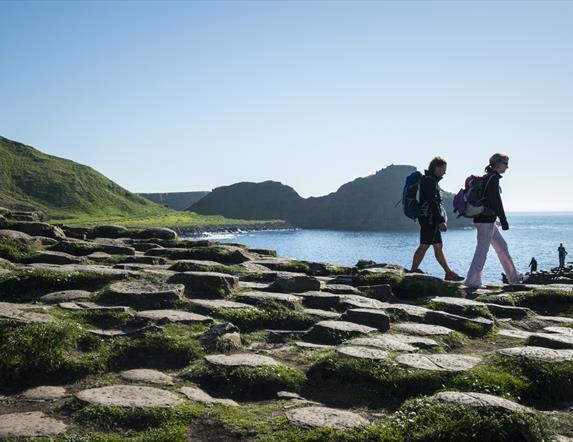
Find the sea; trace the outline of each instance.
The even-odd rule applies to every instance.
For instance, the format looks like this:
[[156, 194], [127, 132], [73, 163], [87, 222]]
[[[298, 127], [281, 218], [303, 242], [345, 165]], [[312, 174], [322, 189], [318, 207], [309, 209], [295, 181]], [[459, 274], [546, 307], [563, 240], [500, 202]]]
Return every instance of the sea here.
[[[415, 231], [349, 231], [310, 229], [297, 230], [265, 231], [207, 234], [207, 238], [222, 242], [241, 243], [254, 248], [276, 249], [278, 256], [304, 260], [349, 265], [355, 265], [359, 259], [371, 260], [380, 263], [393, 263], [409, 268], [411, 264], [412, 256], [419, 243], [419, 233]], [[520, 213], [507, 213], [510, 229], [502, 232], [518, 270], [525, 273], [532, 257], [536, 258], [539, 269], [549, 269], [558, 265], [558, 249], [560, 242], [571, 252], [567, 257], [566, 262], [573, 261], [573, 212], [555, 213]], [[460, 229], [451, 229], [443, 234], [444, 250], [451, 268], [464, 277], [472, 260], [476, 242], [476, 230], [471, 227]], [[502, 269], [494, 250], [491, 248], [484, 269], [484, 281], [500, 282]], [[429, 249], [420, 267], [424, 271], [432, 275], [443, 277], [443, 271]]]

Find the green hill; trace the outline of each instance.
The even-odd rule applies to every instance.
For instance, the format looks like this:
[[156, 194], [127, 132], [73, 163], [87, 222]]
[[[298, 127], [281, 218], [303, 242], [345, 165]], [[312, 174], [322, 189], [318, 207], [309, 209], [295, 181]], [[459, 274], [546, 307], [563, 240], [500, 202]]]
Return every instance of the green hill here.
[[[269, 181], [258, 183], [241, 183], [217, 188], [188, 209], [200, 214], [251, 219], [263, 217], [270, 219], [283, 219], [303, 228], [318, 228], [348, 230], [365, 230], [410, 229], [417, 228], [417, 224], [405, 217], [399, 207], [395, 207], [395, 203], [401, 198], [405, 177], [416, 170], [413, 166], [401, 165], [391, 165], [367, 177], [359, 178], [340, 187], [336, 192], [320, 197], [302, 198], [290, 187], [277, 182]], [[451, 211], [453, 194], [444, 192], [444, 205], [448, 210], [450, 220], [449, 225], [453, 227], [468, 225], [467, 219], [457, 219]]]
[[90, 167], [43, 153], [32, 147], [0, 137], [0, 206], [24, 210], [41, 210], [53, 218], [65, 218], [79, 215], [110, 216], [124, 214], [152, 215], [165, 212], [167, 209], [121, 187]]

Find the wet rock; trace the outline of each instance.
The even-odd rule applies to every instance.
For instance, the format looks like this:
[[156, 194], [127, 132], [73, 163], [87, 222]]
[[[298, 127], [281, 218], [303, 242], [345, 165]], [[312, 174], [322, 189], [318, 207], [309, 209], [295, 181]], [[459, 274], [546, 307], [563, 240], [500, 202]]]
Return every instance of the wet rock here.
[[297, 408], [286, 411], [286, 415], [291, 425], [304, 428], [319, 428], [323, 427], [330, 428], [334, 428], [343, 430], [368, 425], [369, 421], [357, 414], [352, 412], [324, 407], [314, 406], [311, 407]]
[[196, 387], [185, 386], [180, 388], [179, 391], [182, 393], [190, 400], [207, 404], [216, 404], [230, 406], [239, 406], [239, 404], [233, 400], [229, 399], [225, 399], [215, 398], [210, 395], [204, 391]]
[[120, 372], [119, 377], [124, 380], [135, 382], [150, 383], [154, 384], [169, 385], [174, 385], [174, 380], [172, 376], [164, 373], [157, 370], [147, 369], [133, 369], [129, 370]]
[[119, 385], [112, 385], [103, 387], [84, 390], [77, 393], [76, 396], [80, 401], [85, 402], [91, 405], [102, 406], [135, 407], [169, 407], [183, 402], [183, 400], [171, 392], [153, 387], [141, 386]]
[[64, 433], [67, 429], [67, 425], [59, 420], [49, 417], [45, 413], [38, 411], [33, 412], [15, 413], [0, 415], [0, 438], [17, 437], [30, 437], [53, 436]]
[[466, 371], [478, 364], [481, 360], [481, 358], [458, 354], [404, 354], [396, 357], [394, 362], [414, 368], [425, 370], [454, 372]]
[[342, 315], [342, 320], [348, 321], [376, 328], [381, 331], [387, 331], [390, 327], [390, 319], [384, 310], [361, 308], [349, 309]]
[[321, 321], [315, 324], [306, 335], [306, 339], [314, 342], [328, 344], [339, 344], [351, 338], [365, 335], [377, 331], [375, 328], [346, 321], [341, 321], [328, 320], [324, 321]]

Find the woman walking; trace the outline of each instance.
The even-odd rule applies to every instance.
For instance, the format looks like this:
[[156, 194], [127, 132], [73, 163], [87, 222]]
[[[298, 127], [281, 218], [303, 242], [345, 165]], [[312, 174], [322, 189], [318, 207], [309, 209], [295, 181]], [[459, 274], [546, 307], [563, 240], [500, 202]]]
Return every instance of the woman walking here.
[[490, 245], [492, 245], [499, 259], [509, 283], [511, 284], [523, 281], [523, 275], [517, 271], [511, 257], [506, 243], [495, 223], [498, 217], [501, 224], [502, 230], [508, 230], [509, 226], [503, 206], [500, 193], [499, 181], [508, 168], [509, 156], [497, 152], [489, 160], [489, 165], [485, 168], [486, 174], [483, 181], [484, 187], [482, 191], [484, 207], [488, 209], [486, 214], [481, 214], [475, 217], [474, 221], [477, 231], [477, 244], [473, 259], [464, 284], [471, 289], [476, 289], [482, 287], [482, 275]]

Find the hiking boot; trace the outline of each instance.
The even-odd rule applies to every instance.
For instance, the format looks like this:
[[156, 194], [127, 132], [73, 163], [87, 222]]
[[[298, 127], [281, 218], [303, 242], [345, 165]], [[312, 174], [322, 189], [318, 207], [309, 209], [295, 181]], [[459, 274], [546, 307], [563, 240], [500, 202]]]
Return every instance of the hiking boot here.
[[447, 281], [463, 281], [465, 278], [452, 271], [445, 273], [445, 278], [443, 278]]

